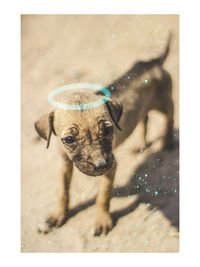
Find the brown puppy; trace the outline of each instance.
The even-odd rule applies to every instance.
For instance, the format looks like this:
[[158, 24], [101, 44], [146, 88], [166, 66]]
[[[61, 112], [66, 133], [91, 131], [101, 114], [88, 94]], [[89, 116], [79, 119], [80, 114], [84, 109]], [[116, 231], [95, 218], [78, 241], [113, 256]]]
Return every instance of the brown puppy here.
[[[164, 70], [162, 65], [169, 51], [170, 37], [168, 43], [163, 55], [156, 59], [146, 62], [138, 62], [123, 76], [106, 87], [112, 93], [112, 98], [104, 104], [97, 107], [83, 110], [67, 110], [57, 108], [49, 114], [43, 115], [35, 124], [35, 129], [41, 137], [47, 140], [47, 148], [49, 145], [52, 132], [57, 136], [58, 147], [62, 158], [59, 176], [60, 188], [58, 206], [56, 210], [46, 223], [40, 230], [45, 233], [49, 232], [52, 227], [62, 225], [65, 221], [68, 213], [69, 189], [72, 174], [73, 164], [82, 172], [90, 176], [99, 176], [102, 182], [101, 187], [96, 200], [97, 211], [95, 229], [95, 235], [99, 235], [103, 232], [106, 233], [112, 228], [113, 224], [111, 216], [109, 212], [109, 204], [111, 197], [112, 186], [115, 174], [116, 164], [112, 151], [116, 147], [126, 139], [135, 128], [139, 121], [144, 121], [144, 139], [146, 140], [148, 113], [151, 109], [156, 109], [164, 113], [167, 117], [166, 137], [164, 144], [164, 148], [170, 148], [172, 144], [173, 118], [173, 103], [171, 95], [172, 89], [172, 82], [169, 73]], [[71, 90], [63, 100], [63, 101], [69, 104], [83, 104], [93, 102], [102, 98], [101, 93], [90, 90], [81, 90], [75, 93]]]

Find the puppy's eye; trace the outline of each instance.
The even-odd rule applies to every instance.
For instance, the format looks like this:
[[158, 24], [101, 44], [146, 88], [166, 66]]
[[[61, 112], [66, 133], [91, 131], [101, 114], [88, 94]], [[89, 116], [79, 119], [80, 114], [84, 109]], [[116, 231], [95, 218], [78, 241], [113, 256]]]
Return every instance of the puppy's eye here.
[[73, 136], [69, 136], [63, 139], [62, 140], [63, 143], [66, 144], [71, 144], [75, 142], [76, 141], [74, 137]]
[[104, 130], [104, 135], [109, 136], [113, 135], [113, 127], [111, 126], [107, 126]]

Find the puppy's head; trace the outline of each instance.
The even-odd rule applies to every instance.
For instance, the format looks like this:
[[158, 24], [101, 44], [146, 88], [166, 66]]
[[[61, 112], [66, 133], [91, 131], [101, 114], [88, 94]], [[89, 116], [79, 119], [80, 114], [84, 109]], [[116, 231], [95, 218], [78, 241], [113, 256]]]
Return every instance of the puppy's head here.
[[[122, 106], [114, 100], [110, 100], [106, 104], [98, 106], [99, 107], [83, 110], [71, 110], [57, 109], [48, 115], [45, 115], [35, 123], [35, 127], [39, 135], [43, 138], [47, 140], [47, 147], [49, 144], [52, 131], [57, 137], [63, 150], [67, 155], [69, 159], [73, 161], [78, 169], [85, 174], [91, 176], [99, 176], [107, 172], [113, 165], [115, 161], [112, 151], [112, 143], [114, 136], [115, 130], [121, 129], [118, 124], [122, 111]], [[70, 104], [78, 104], [89, 103], [97, 100], [101, 97], [93, 94], [77, 93], [70, 96], [67, 101]]]

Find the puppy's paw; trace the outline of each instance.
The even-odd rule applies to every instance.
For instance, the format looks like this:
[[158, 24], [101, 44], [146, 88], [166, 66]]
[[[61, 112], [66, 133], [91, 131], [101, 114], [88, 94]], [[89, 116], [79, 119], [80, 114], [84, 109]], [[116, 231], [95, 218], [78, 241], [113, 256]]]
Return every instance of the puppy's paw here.
[[66, 215], [62, 213], [61, 213], [56, 214], [55, 212], [55, 214], [49, 217], [44, 223], [40, 224], [38, 228], [38, 232], [41, 233], [47, 234], [47, 233], [51, 232], [53, 227], [58, 227], [62, 225], [65, 221], [66, 219]]
[[94, 235], [97, 236], [101, 235], [103, 232], [106, 236], [108, 232], [112, 229], [113, 225], [113, 220], [111, 216], [108, 212], [103, 212], [105, 213], [98, 214], [97, 217], [95, 225], [95, 230]]
[[37, 230], [39, 234], [41, 233], [46, 234], [52, 231], [52, 229], [48, 224], [46, 221], [45, 222], [38, 224], [38, 226]]

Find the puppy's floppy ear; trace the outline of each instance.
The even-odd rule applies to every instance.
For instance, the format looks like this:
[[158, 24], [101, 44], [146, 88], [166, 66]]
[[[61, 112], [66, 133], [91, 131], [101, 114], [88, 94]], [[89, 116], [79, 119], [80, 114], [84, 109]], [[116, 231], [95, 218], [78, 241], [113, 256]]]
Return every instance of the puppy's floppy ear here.
[[121, 117], [123, 110], [123, 106], [115, 100], [113, 99], [111, 99], [109, 100], [105, 103], [111, 117], [117, 128], [121, 131], [121, 129], [118, 123]]
[[39, 120], [35, 122], [34, 127], [35, 125], [35, 129], [39, 136], [44, 139], [47, 140], [47, 149], [49, 146], [50, 140], [52, 132], [56, 135], [56, 133], [53, 124], [54, 117], [54, 113], [53, 111], [49, 114], [44, 114]]

